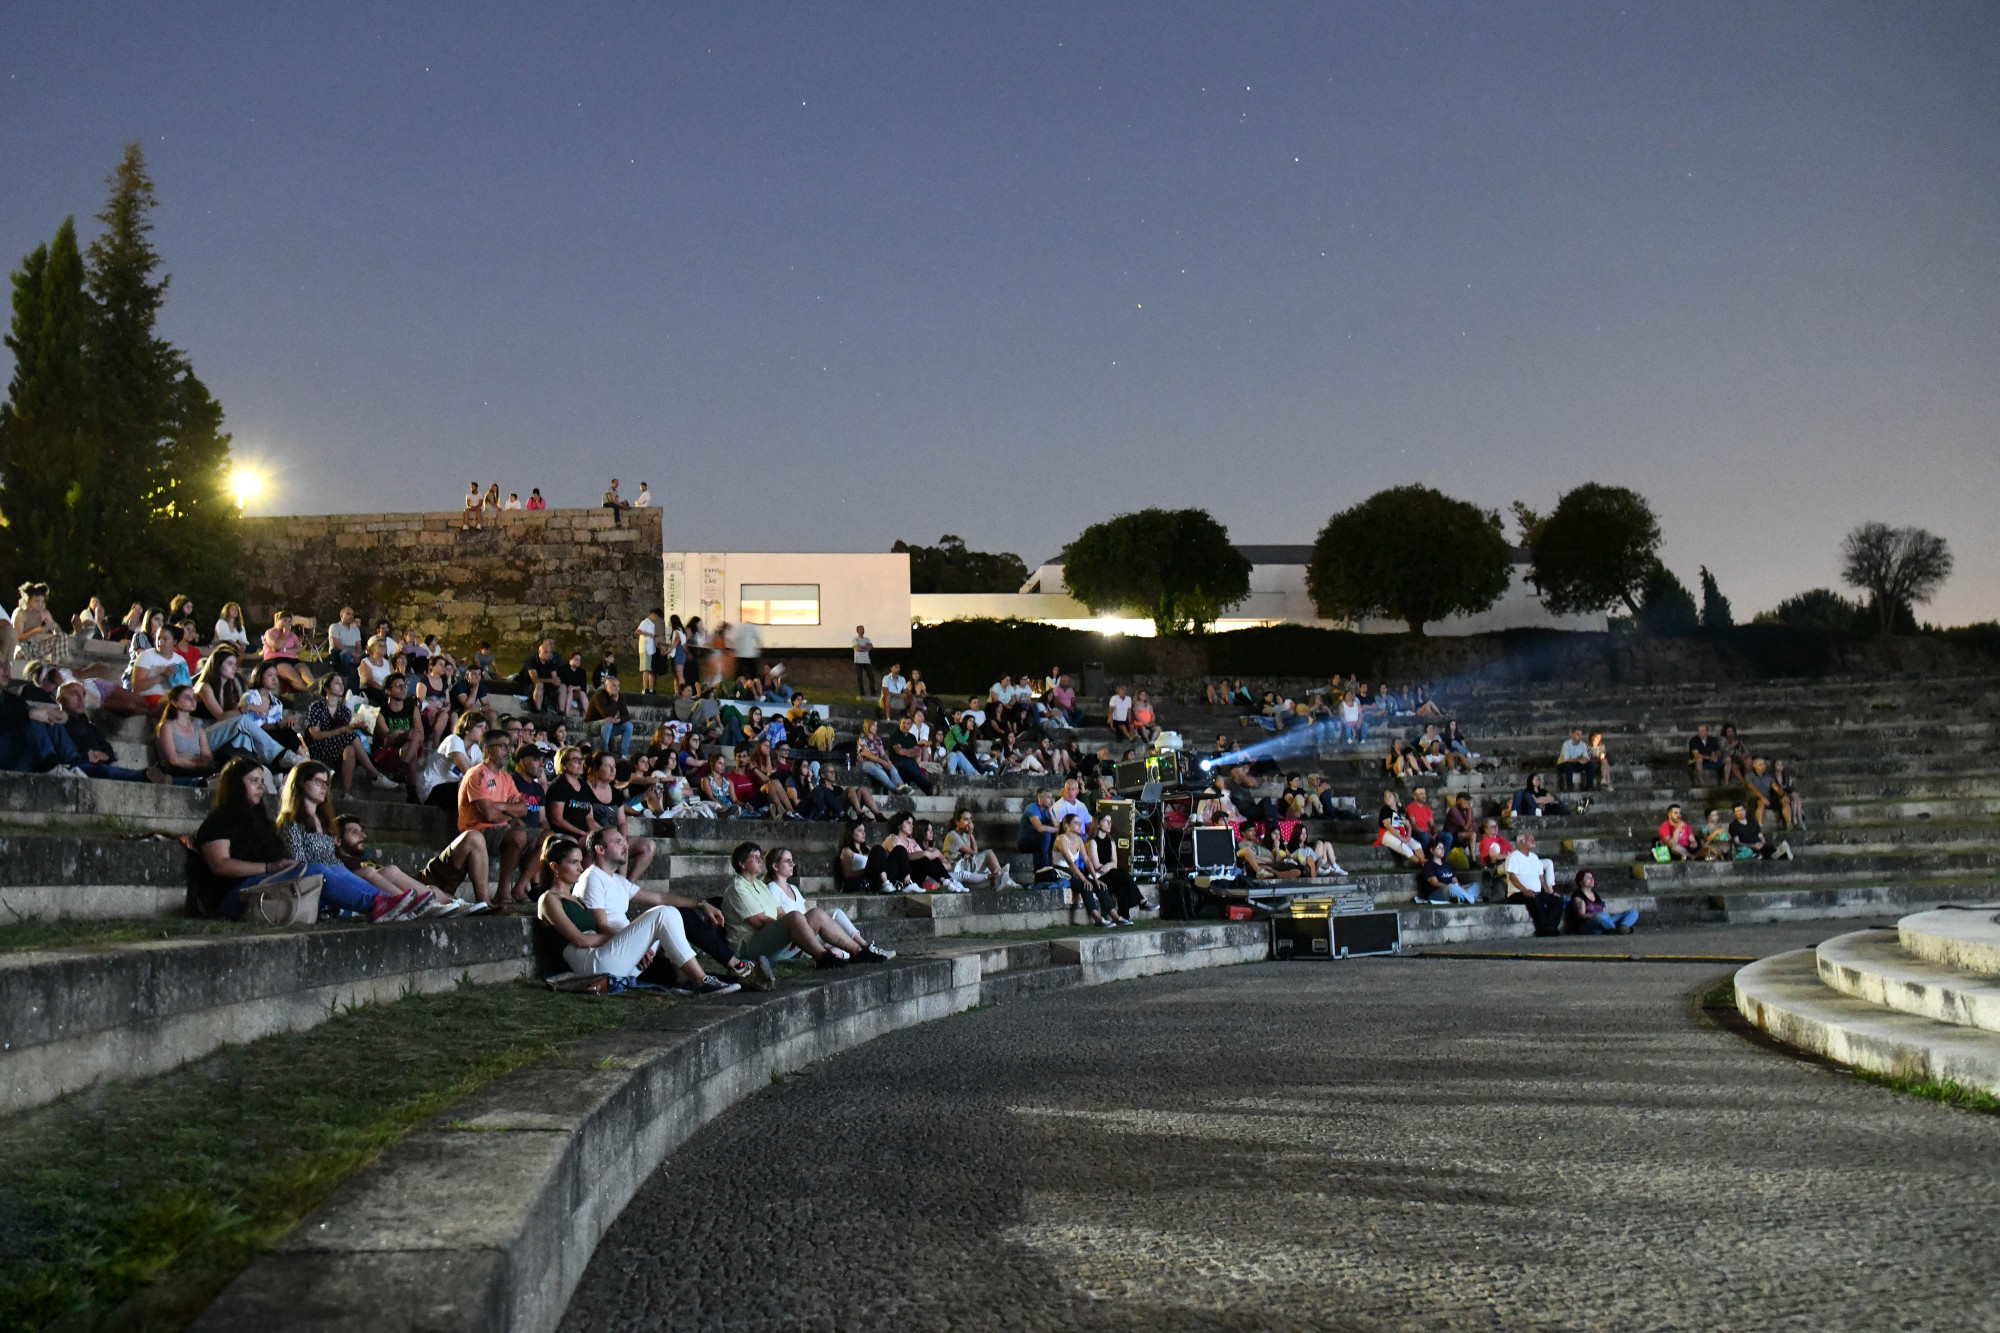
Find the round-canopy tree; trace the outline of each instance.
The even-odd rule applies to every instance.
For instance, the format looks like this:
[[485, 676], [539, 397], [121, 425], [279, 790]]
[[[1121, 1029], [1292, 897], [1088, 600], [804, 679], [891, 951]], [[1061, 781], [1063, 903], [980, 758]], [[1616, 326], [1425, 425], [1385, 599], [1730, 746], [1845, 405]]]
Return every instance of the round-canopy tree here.
[[1537, 589], [1545, 605], [1555, 614], [1582, 614], [1605, 610], [1620, 602], [1636, 616], [1647, 580], [1659, 563], [1656, 554], [1661, 538], [1659, 525], [1646, 499], [1630, 489], [1588, 482], [1562, 495], [1553, 511], [1544, 517], [1518, 504], [1514, 507], [1529, 555], [1529, 580]]
[[1951, 573], [1954, 562], [1945, 539], [1920, 528], [1893, 528], [1877, 521], [1854, 528], [1843, 541], [1843, 579], [1851, 586], [1867, 591], [1870, 598], [1869, 609], [1881, 634], [1894, 633], [1904, 622], [1914, 627], [1914, 606], [1930, 600]]
[[1062, 551], [1063, 582], [1071, 594], [1099, 613], [1130, 608], [1150, 616], [1159, 635], [1197, 632], [1249, 595], [1250, 561], [1229, 544], [1227, 529], [1202, 509], [1165, 510], [1149, 508], [1088, 527]]
[[1315, 541], [1306, 584], [1319, 615], [1335, 620], [1382, 616], [1406, 621], [1412, 634], [1422, 634], [1424, 624], [1456, 614], [1475, 614], [1492, 606], [1509, 586], [1512, 550], [1502, 533], [1500, 515], [1417, 484], [1381, 491], [1360, 504], [1331, 517]]

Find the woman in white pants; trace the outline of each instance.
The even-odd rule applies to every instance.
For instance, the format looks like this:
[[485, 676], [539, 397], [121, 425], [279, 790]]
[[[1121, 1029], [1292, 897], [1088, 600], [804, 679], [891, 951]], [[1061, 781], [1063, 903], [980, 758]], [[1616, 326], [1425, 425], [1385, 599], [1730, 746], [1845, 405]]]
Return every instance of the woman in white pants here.
[[738, 990], [739, 985], [706, 974], [695, 961], [695, 951], [688, 943], [679, 910], [670, 906], [649, 907], [615, 934], [596, 929], [596, 916], [574, 893], [585, 868], [583, 849], [571, 839], [551, 838], [544, 852], [539, 918], [562, 938], [564, 959], [573, 972], [634, 979], [662, 959], [678, 974], [674, 989], [693, 995], [722, 995]]

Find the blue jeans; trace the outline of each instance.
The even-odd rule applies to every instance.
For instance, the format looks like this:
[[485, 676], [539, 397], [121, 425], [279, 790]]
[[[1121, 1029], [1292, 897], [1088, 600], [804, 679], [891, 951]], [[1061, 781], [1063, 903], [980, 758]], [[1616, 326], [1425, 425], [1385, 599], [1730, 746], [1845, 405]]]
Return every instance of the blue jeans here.
[[1637, 909], [1627, 909], [1615, 912], [1608, 909], [1604, 911], [1586, 915], [1579, 922], [1579, 933], [1592, 934], [1611, 933], [1618, 928], [1635, 926], [1639, 916]]
[[954, 749], [948, 753], [946, 767], [948, 773], [977, 777], [982, 776], [981, 772], [961, 750]]
[[214, 724], [205, 730], [212, 751], [227, 746], [249, 752], [260, 764], [270, 765], [285, 753], [284, 748], [268, 734], [257, 720], [246, 715], [239, 714]]
[[373, 909], [378, 896], [377, 890], [341, 864], [303, 863], [287, 870], [248, 878], [227, 893], [219, 904], [218, 915], [225, 919], [237, 919], [242, 913], [241, 890], [261, 885], [297, 879], [307, 875], [322, 875], [323, 883], [320, 899], [322, 916], [327, 915], [327, 907], [365, 915]]
[[620, 759], [627, 757], [633, 733], [633, 724], [629, 721], [622, 722], [606, 718], [602, 725], [602, 746], [607, 751], [611, 751], [614, 735], [618, 740], [616, 753]]
[[1342, 722], [1343, 740], [1348, 743], [1364, 742], [1368, 739], [1369, 729], [1367, 722], [1365, 718], [1358, 722], [1350, 724]]
[[1459, 883], [1455, 883], [1448, 887], [1447, 896], [1452, 902], [1469, 904], [1478, 902], [1480, 897], [1479, 888]]
[[899, 757], [895, 761], [896, 768], [908, 784], [915, 787], [926, 795], [934, 794], [934, 786], [932, 780], [916, 761]]
[[60, 764], [80, 766], [85, 762], [63, 727], [31, 720], [18, 730], [0, 732], [0, 771], [41, 772]]
[[888, 790], [893, 792], [903, 785], [900, 779], [879, 765], [871, 761], [863, 760], [857, 765], [865, 775], [880, 783]]

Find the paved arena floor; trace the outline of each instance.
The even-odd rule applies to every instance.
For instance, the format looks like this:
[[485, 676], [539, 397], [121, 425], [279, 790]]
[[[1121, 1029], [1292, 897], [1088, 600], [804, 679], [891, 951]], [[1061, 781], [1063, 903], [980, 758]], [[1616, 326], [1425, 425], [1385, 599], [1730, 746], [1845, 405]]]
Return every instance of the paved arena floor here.
[[[648, 1329], [2000, 1329], [2000, 1118], [1953, 1110], [1771, 1051], [1703, 1016], [1691, 997], [1731, 964], [1410, 958], [1256, 965], [1104, 986], [981, 1010], [881, 1039], [758, 1093], [704, 1129], [642, 1190], [598, 1251], [563, 1324], [564, 1331]], [[1759, 954], [1797, 947], [1861, 923], [1651, 933], [1604, 943], [1604, 952]]]

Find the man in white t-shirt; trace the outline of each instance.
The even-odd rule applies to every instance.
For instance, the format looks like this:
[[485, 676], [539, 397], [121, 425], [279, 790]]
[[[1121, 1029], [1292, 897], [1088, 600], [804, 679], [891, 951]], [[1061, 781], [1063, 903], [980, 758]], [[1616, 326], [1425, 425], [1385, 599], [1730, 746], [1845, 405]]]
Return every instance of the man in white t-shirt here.
[[[592, 863], [577, 885], [577, 897], [596, 915], [600, 930], [616, 934], [631, 925], [630, 913], [634, 905], [643, 910], [660, 907], [669, 909], [658, 933], [664, 937], [659, 943], [683, 978], [698, 994], [721, 994], [740, 986], [761, 990], [773, 989], [775, 977], [767, 967], [761, 969], [736, 958], [721, 933], [724, 919], [720, 909], [663, 891], [644, 890], [623, 875], [629, 864], [629, 841], [615, 826], [606, 826], [590, 835], [588, 850]], [[723, 964], [729, 976], [726, 981], [719, 978], [711, 985], [695, 959], [696, 947]]]
[[639, 508], [652, 507], [653, 500], [647, 483], [642, 482], [637, 496], [633, 502], [633, 507]]
[[337, 621], [328, 627], [329, 660], [338, 670], [353, 671], [362, 655], [362, 631], [353, 607], [341, 607]]
[[1536, 839], [1532, 833], [1523, 833], [1504, 862], [1506, 901], [1524, 904], [1539, 936], [1560, 934], [1565, 902], [1554, 887], [1554, 862], [1535, 854]]
[[1079, 818], [1083, 828], [1087, 833], [1092, 821], [1092, 814], [1089, 808], [1080, 798], [1080, 786], [1075, 778], [1065, 780], [1060, 796], [1051, 809], [1058, 830], [1065, 816], [1076, 814]]
[[1126, 685], [1120, 684], [1108, 702], [1109, 727], [1114, 736], [1124, 739], [1132, 739], [1131, 719], [1134, 702]]
[[872, 665], [872, 643], [866, 635], [865, 625], [856, 625], [856, 637], [852, 642], [854, 667], [856, 675], [857, 695], [864, 699], [874, 696], [877, 691], [876, 674]]
[[637, 625], [638, 652], [641, 676], [641, 693], [648, 694], [654, 693], [656, 676], [655, 663], [658, 645], [660, 609], [654, 609]]

